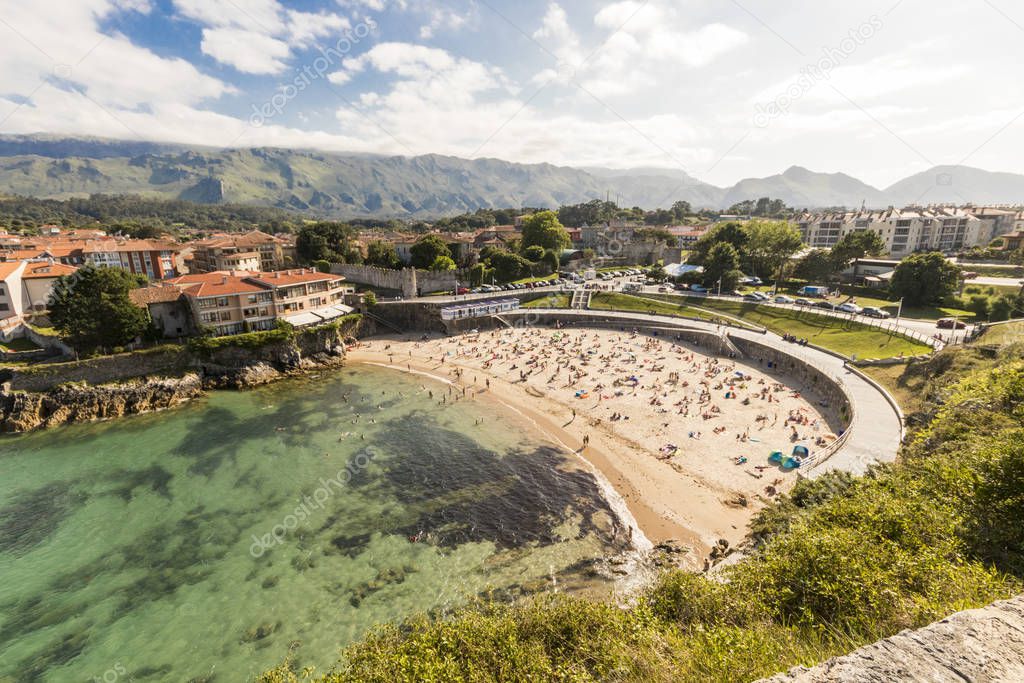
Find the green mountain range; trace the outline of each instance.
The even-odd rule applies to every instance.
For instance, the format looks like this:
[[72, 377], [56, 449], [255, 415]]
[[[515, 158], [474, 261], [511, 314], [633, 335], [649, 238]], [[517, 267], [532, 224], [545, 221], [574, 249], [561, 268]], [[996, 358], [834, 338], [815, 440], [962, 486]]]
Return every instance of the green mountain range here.
[[779, 176], [745, 180], [727, 189], [701, 182], [680, 170], [648, 168], [625, 170], [569, 168], [545, 164], [524, 165], [493, 159], [470, 160], [438, 155], [392, 157], [272, 148], [222, 149], [144, 142], [34, 135], [30, 136], [0, 136], [0, 192], [59, 200], [96, 194], [135, 194], [152, 198], [181, 199], [202, 203], [233, 203], [289, 209], [332, 218], [374, 217], [427, 218], [473, 211], [480, 208], [549, 207], [608, 198], [623, 206], [639, 206], [646, 209], [666, 207], [679, 200], [689, 201], [694, 207], [725, 208], [739, 201], [768, 196], [799, 208], [842, 206], [879, 208], [907, 203], [917, 196], [925, 196], [929, 202], [946, 201], [1009, 202], [1024, 201], [1024, 176], [959, 167], [942, 167], [909, 178], [881, 191], [846, 175], [817, 173], [795, 166]]

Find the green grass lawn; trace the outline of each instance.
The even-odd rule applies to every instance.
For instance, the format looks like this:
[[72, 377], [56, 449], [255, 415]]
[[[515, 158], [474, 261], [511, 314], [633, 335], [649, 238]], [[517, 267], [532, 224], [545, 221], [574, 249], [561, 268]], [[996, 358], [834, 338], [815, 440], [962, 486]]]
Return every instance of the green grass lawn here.
[[30, 340], [25, 338], [17, 338], [7, 342], [0, 342], [0, 346], [3, 350], [11, 352], [34, 351], [41, 348]]
[[590, 306], [591, 310], [610, 310], [636, 312], [663, 315], [678, 315], [701, 319], [712, 319], [714, 315], [682, 303], [677, 304], [626, 294], [611, 292], [597, 292], [591, 300]]
[[990, 328], [978, 339], [976, 343], [984, 345], [1005, 345], [1020, 342], [1024, 342], [1024, 322], [1016, 322], [999, 325], [996, 325]]
[[[788, 334], [807, 339], [812, 343], [844, 355], [860, 358], [885, 358], [901, 355], [917, 355], [930, 352], [931, 348], [924, 344], [909, 340], [860, 323], [818, 315], [807, 311], [797, 311], [745, 302], [714, 299], [699, 299], [700, 305], [704, 308], [725, 313], [765, 328], [778, 334]], [[687, 299], [691, 304], [699, 300]]]
[[571, 301], [571, 295], [566, 293], [551, 293], [541, 297], [522, 304], [521, 308], [531, 309], [544, 308], [568, 308]]

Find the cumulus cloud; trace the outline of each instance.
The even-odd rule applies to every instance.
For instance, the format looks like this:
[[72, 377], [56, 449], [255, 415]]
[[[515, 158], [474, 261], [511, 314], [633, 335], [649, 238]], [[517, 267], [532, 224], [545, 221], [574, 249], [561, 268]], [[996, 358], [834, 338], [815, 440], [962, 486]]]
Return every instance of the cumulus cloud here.
[[293, 46], [306, 47], [319, 39], [338, 34], [351, 27], [350, 21], [342, 15], [328, 12], [304, 12], [286, 8], [277, 0], [251, 0], [243, 4], [232, 0], [174, 0], [174, 4], [182, 16], [204, 26], [201, 48], [205, 54], [244, 73], [257, 74], [279, 74], [287, 69]]

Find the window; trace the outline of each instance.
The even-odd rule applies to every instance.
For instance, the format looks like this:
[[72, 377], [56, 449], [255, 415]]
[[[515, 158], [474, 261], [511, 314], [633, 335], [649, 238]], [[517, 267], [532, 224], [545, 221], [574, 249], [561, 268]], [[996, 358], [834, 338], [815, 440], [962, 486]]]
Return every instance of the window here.
[[0, 311], [8, 311], [10, 306], [6, 303], [0, 303]]
[[226, 297], [219, 297], [216, 302], [217, 307], [225, 307], [229, 305], [228, 298]]

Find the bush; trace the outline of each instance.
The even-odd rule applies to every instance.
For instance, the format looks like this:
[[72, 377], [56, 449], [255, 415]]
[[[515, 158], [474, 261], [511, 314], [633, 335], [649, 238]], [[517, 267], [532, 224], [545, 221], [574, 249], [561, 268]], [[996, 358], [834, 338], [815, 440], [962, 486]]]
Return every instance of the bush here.
[[295, 336], [295, 329], [287, 323], [279, 320], [276, 328], [272, 330], [217, 337], [207, 336], [195, 337], [189, 340], [187, 344], [188, 350], [199, 355], [207, 356], [219, 350], [227, 348], [258, 349], [269, 345], [290, 342]]

